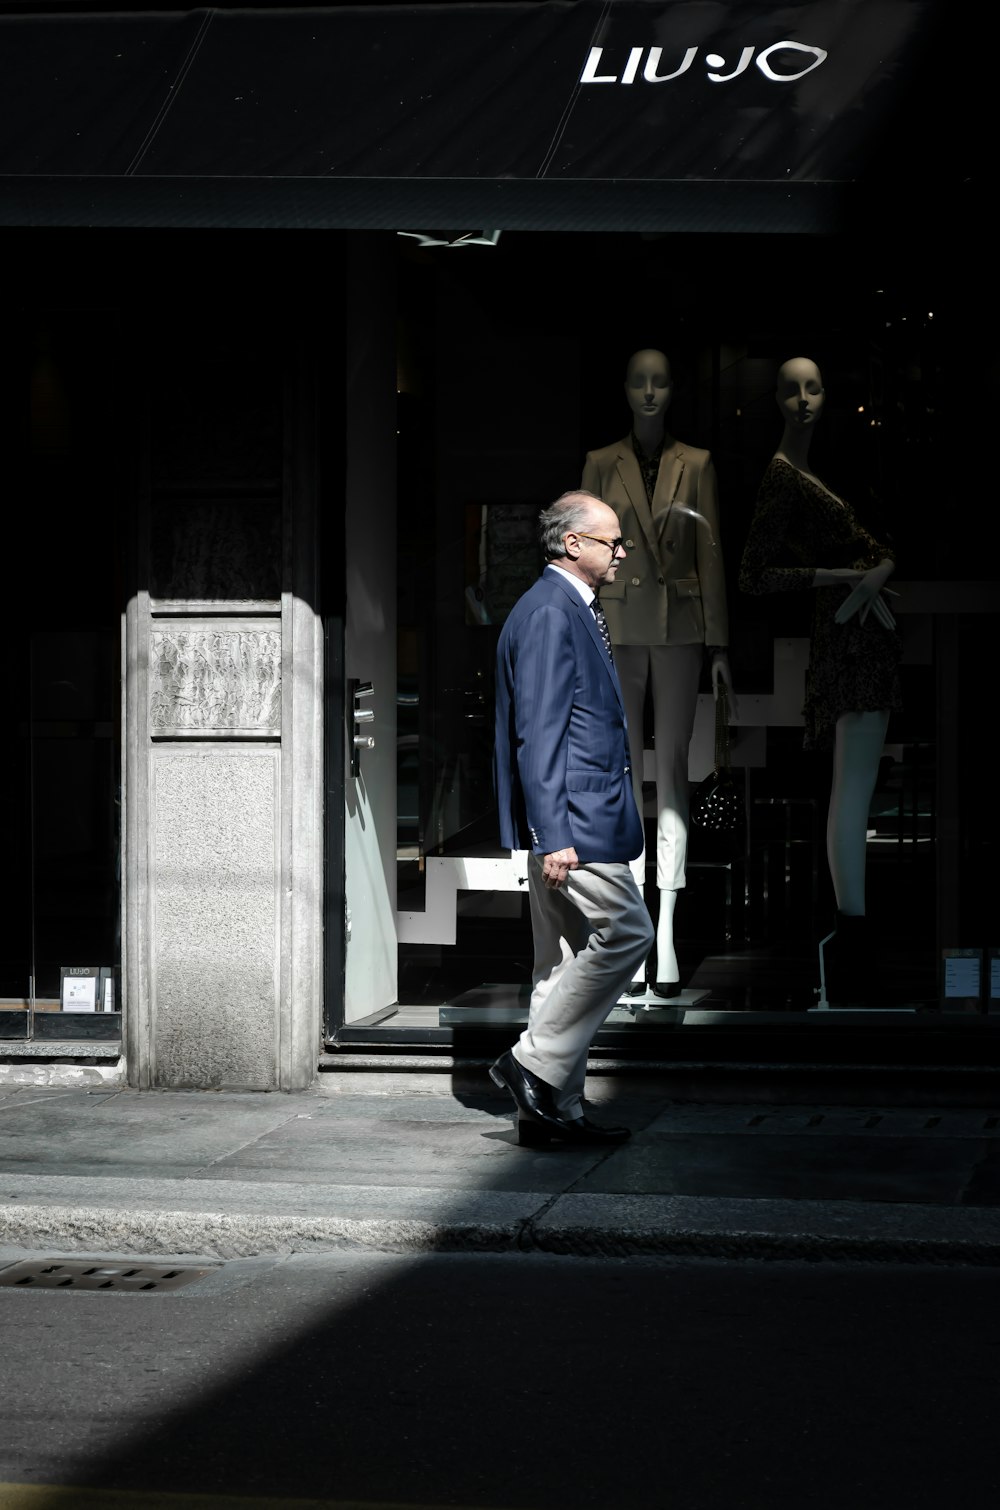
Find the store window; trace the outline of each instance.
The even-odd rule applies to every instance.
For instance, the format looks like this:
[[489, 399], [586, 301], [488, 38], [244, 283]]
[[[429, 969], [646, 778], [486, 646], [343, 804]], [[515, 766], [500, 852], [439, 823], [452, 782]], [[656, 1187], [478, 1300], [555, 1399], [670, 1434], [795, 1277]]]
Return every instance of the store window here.
[[[997, 645], [988, 591], [992, 559], [967, 549], [973, 456], [950, 445], [964, 405], [955, 375], [975, 366], [968, 296], [940, 267], [913, 272], [896, 241], [830, 237], [502, 234], [493, 247], [405, 246], [400, 250], [400, 395], [399, 668], [399, 907], [413, 917], [431, 911], [429, 858], [499, 856], [492, 792], [493, 682], [496, 643], [506, 610], [541, 567], [532, 525], [539, 509], [580, 482], [584, 455], [629, 431], [622, 379], [628, 354], [648, 345], [669, 353], [674, 379], [670, 432], [710, 451], [717, 469], [738, 720], [733, 756], [746, 801], [747, 843], [726, 857], [694, 830], [676, 930], [681, 979], [706, 1007], [748, 1013], [808, 1013], [820, 999], [816, 949], [837, 911], [825, 847], [832, 754], [804, 749], [800, 695], [785, 707], [782, 680], [802, 681], [810, 630], [810, 593], [754, 597], [740, 590], [739, 571], [761, 477], [782, 435], [774, 381], [781, 362], [802, 354], [820, 363], [828, 388], [827, 410], [813, 461], [888, 534], [897, 554], [903, 698], [888, 727], [869, 817], [866, 875], [885, 987], [882, 1005], [910, 1015], [941, 1011], [941, 950], [955, 943], [988, 946], [996, 835], [970, 802], [971, 648]], [[415, 923], [400, 945], [400, 1004], [524, 1003], [532, 967], [527, 898], [513, 889], [462, 890], [459, 880], [453, 945], [419, 940]], [[697, 730], [710, 729], [711, 685], [702, 673]], [[647, 837], [656, 824], [654, 785], [643, 787]], [[643, 732], [647, 752], [652, 742], [652, 708], [647, 700]], [[659, 901], [652, 871], [645, 892], [654, 915]], [[954, 696], [959, 722], [948, 723], [946, 697]], [[995, 521], [980, 526], [995, 544]]]
[[6, 588], [9, 717], [0, 773], [6, 817], [0, 922], [0, 1035], [16, 1039], [119, 1035], [120, 1018], [120, 637], [123, 479], [128, 463], [123, 451], [121, 343], [115, 313], [67, 303], [37, 305], [6, 353], [5, 396], [21, 458], [23, 487], [9, 499]]

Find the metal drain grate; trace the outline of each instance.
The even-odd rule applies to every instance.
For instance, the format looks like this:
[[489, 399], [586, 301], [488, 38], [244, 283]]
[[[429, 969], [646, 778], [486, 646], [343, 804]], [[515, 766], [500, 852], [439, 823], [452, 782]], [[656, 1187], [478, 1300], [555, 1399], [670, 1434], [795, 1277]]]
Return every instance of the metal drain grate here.
[[73, 1288], [79, 1290], [114, 1291], [135, 1293], [171, 1290], [190, 1284], [216, 1271], [219, 1265], [201, 1267], [164, 1264], [138, 1264], [132, 1261], [108, 1259], [68, 1259], [51, 1257], [17, 1262], [0, 1271], [0, 1286], [39, 1289]]

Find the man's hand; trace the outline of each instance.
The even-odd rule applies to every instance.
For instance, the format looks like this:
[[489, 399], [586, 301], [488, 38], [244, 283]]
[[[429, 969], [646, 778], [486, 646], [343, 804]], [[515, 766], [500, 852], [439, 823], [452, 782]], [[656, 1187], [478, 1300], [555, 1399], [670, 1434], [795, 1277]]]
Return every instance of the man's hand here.
[[543, 877], [546, 887], [557, 888], [564, 883], [570, 870], [578, 869], [579, 863], [576, 848], [571, 847], [545, 854], [542, 858]]

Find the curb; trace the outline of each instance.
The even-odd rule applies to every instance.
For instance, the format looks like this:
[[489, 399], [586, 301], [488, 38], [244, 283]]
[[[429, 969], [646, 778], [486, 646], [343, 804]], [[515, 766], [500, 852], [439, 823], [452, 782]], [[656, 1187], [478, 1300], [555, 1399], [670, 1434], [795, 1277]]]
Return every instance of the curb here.
[[987, 1211], [985, 1220], [962, 1224], [983, 1230], [948, 1236], [941, 1230], [949, 1221], [938, 1212], [937, 1231], [904, 1230], [862, 1234], [809, 1230], [782, 1230], [781, 1220], [742, 1229], [710, 1222], [685, 1224], [683, 1218], [614, 1229], [563, 1221], [544, 1215], [511, 1221], [432, 1222], [403, 1217], [370, 1218], [281, 1216], [219, 1211], [163, 1210], [141, 1214], [111, 1207], [18, 1204], [0, 1208], [0, 1246], [42, 1251], [159, 1255], [182, 1254], [224, 1259], [356, 1250], [401, 1254], [482, 1253], [540, 1254], [584, 1258], [697, 1258], [730, 1261], [792, 1260], [1000, 1267], [1000, 1223]]
[[794, 1235], [761, 1232], [725, 1233], [706, 1231], [603, 1233], [585, 1235], [573, 1230], [540, 1232], [531, 1247], [540, 1252], [588, 1258], [639, 1257], [695, 1258], [734, 1262], [759, 1261], [803, 1261], [829, 1263], [927, 1264], [969, 1267], [1000, 1267], [1000, 1241], [866, 1237], [848, 1239], [809, 1233]]

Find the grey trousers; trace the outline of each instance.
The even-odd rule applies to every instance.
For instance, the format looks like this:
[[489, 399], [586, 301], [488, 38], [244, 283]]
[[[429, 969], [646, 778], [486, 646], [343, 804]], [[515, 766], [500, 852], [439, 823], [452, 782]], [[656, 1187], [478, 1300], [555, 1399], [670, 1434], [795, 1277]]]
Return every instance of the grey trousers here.
[[655, 936], [647, 910], [628, 863], [590, 863], [570, 872], [561, 888], [545, 887], [540, 858], [528, 856], [528, 877], [534, 951], [533, 985], [527, 1026], [512, 1050], [518, 1062], [557, 1090], [556, 1104], [565, 1116], [581, 1116], [588, 1051], [594, 1036], [649, 952]]

